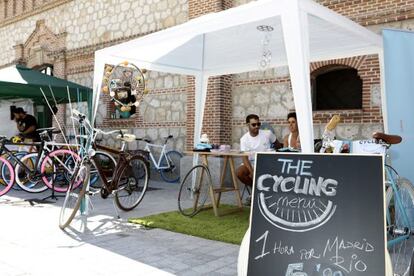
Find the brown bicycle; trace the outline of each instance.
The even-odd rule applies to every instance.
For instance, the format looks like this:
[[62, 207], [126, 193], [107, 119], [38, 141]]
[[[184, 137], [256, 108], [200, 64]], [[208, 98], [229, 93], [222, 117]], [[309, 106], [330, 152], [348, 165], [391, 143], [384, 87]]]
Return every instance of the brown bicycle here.
[[[111, 134], [118, 133], [117, 139], [121, 141], [122, 145], [118, 155], [118, 159], [112, 175], [108, 169], [103, 166], [101, 158], [95, 154], [95, 150], [91, 147], [85, 146], [86, 149], [91, 148], [87, 153], [82, 156], [81, 160], [76, 166], [74, 176], [71, 180], [60, 214], [59, 221], [59, 226], [62, 230], [69, 225], [80, 209], [80, 214], [87, 215], [90, 203], [89, 197], [99, 193], [104, 200], [110, 195], [114, 195], [114, 201], [119, 208], [125, 211], [129, 211], [135, 208], [142, 200], [148, 187], [149, 173], [149, 165], [147, 159], [141, 151], [125, 151], [126, 143], [135, 141], [135, 135], [124, 133], [120, 130], [105, 132], [99, 129], [94, 129], [93, 133], [86, 144], [93, 144], [97, 134], [102, 134], [106, 135]], [[100, 186], [99, 190], [90, 186], [91, 170], [95, 170], [99, 176]], [[85, 123], [86, 119], [83, 115], [79, 120], [81, 124]], [[82, 184], [76, 188], [75, 184], [81, 179]]]

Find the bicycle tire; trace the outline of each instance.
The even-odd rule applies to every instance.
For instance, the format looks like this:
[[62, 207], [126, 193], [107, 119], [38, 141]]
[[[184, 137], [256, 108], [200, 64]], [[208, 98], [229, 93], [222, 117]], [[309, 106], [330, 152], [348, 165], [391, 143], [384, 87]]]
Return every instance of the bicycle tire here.
[[[67, 191], [69, 186], [67, 183], [72, 181], [66, 181], [66, 180], [70, 174], [69, 180], [73, 178], [73, 172], [69, 169], [75, 169], [66, 167], [68, 157], [77, 161], [73, 164], [81, 160], [77, 153], [70, 150], [63, 149], [59, 149], [48, 153], [42, 162], [41, 167], [41, 173], [46, 175], [42, 177], [42, 179], [46, 186], [52, 189], [56, 192], [60, 192], [62, 193]], [[47, 171], [53, 169], [53, 175], [56, 177], [51, 177]], [[78, 182], [74, 184], [78, 186], [82, 183], [82, 180], [78, 178]], [[57, 184], [57, 176], [59, 176], [62, 181]], [[54, 161], [55, 160], [61, 160], [57, 163], [52, 161], [52, 157]], [[58, 175], [60, 171], [63, 175]]]
[[8, 168], [5, 173], [0, 176], [1, 180], [2, 180], [0, 184], [0, 196], [2, 196], [6, 194], [12, 187], [14, 183], [15, 177], [13, 168], [9, 161], [8, 161], [2, 157], [0, 157], [0, 163], [2, 167], [5, 166]]
[[[15, 162], [11, 155], [5, 154], [3, 154], [2, 157], [9, 161], [13, 168], [15, 168], [16, 164], [18, 164], [18, 162]], [[29, 153], [25, 151], [18, 152], [14, 152], [13, 150], [13, 156], [20, 160], [21, 158], [27, 154]], [[19, 185], [12, 185], [12, 189], [15, 190], [20, 191], [22, 190]], [[1, 173], [3, 173], [4, 174], [7, 167], [3, 164], [2, 166]], [[15, 172], [15, 178], [17, 176]], [[1, 185], [1, 181], [0, 179], [0, 183]]]
[[169, 168], [160, 170], [160, 174], [163, 180], [170, 183], [175, 183], [179, 182], [180, 176], [180, 160], [183, 156], [180, 152], [173, 150], [171, 150], [166, 153], [162, 158], [160, 165], [161, 167], [168, 166], [169, 164]]
[[212, 184], [211, 175], [209, 169], [204, 165], [196, 165], [190, 169], [190, 171], [186, 175], [181, 183], [178, 196], [178, 208], [180, 213], [185, 216], [192, 217], [201, 211], [206, 201], [208, 196], [209, 190]]
[[20, 163], [16, 162], [15, 171], [16, 184], [23, 190], [30, 193], [38, 193], [43, 192], [49, 188], [45, 184], [40, 177], [37, 181], [29, 178], [32, 171], [37, 171], [34, 167], [38, 154], [36, 153], [29, 153], [20, 158], [20, 161], [26, 165], [31, 171], [28, 172]]
[[[412, 263], [413, 256], [414, 240], [413, 238], [409, 238], [388, 247], [388, 250], [391, 258], [394, 274], [414, 276], [414, 263]], [[412, 218], [408, 222], [410, 227], [410, 231], [414, 232], [414, 187], [406, 178], [399, 178], [396, 182], [401, 202], [408, 218]], [[393, 204], [394, 196], [394, 190], [390, 186], [386, 193], [386, 203], [389, 219], [388, 218], [389, 223], [388, 227], [395, 227], [398, 229], [403, 229], [407, 226], [403, 219], [401, 212], [398, 208], [395, 208], [395, 201]], [[392, 239], [391, 233], [388, 233], [387, 239]]]
[[102, 151], [96, 151], [94, 157], [94, 161], [91, 166], [90, 188], [91, 187], [95, 189], [100, 189], [102, 186], [102, 182], [100, 181], [100, 177], [96, 167], [95, 169], [95, 162], [99, 162], [99, 165], [105, 175], [106, 179], [110, 181], [111, 181], [114, 172], [117, 164], [117, 162], [113, 156], [106, 152]]
[[[119, 174], [113, 178], [116, 179], [116, 185], [115, 202], [119, 208], [125, 211], [129, 211], [135, 208], [142, 200], [145, 194], [148, 187], [149, 175], [149, 170], [146, 159], [139, 155], [135, 155], [128, 159], [127, 163], [117, 170]], [[143, 174], [138, 170], [141, 170], [144, 169], [145, 173], [144, 177], [138, 177]]]
[[[90, 179], [90, 166], [80, 166], [75, 170], [74, 175], [69, 185], [69, 189], [67, 189], [65, 197], [59, 216], [59, 226], [62, 230], [68, 226], [72, 221], [79, 209], [83, 198], [86, 192], [87, 187]], [[80, 178], [82, 183], [81, 185], [75, 185]]]

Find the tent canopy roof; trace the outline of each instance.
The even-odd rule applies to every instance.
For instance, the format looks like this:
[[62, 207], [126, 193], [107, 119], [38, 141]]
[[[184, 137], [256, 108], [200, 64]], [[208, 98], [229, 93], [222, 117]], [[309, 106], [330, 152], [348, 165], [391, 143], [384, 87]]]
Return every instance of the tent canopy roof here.
[[220, 12], [206, 15], [189, 21], [183, 24], [95, 52], [94, 91], [94, 99], [93, 116], [97, 111], [101, 83], [103, 76], [105, 63], [116, 64], [126, 61], [131, 62], [139, 67], [151, 70], [179, 74], [195, 75], [195, 119], [194, 144], [200, 138], [207, 88], [207, 79], [211, 76], [239, 73], [258, 70], [263, 51], [263, 40], [266, 34], [257, 27], [264, 25], [272, 27], [273, 31], [269, 32], [270, 38], [268, 47], [272, 55], [269, 68], [288, 65], [300, 133], [302, 152], [313, 152], [313, 125], [309, 73], [309, 62], [320, 61], [364, 55], [382, 53], [382, 40], [380, 36], [350, 20], [310, 0], [259, 0]]
[[49, 101], [52, 105], [54, 101], [51, 91], [52, 90], [58, 104], [62, 103], [66, 103], [70, 100], [68, 98], [67, 87], [69, 88], [71, 101], [75, 102], [80, 101], [86, 101], [92, 92], [91, 89], [69, 81], [51, 76], [42, 73], [28, 68], [21, 65], [15, 65], [0, 69], [0, 100], [3, 99], [30, 98], [37, 104], [42, 104], [46, 102], [40, 90], [41, 87]]
[[[283, 66], [288, 64], [281, 20], [281, 16], [289, 16], [291, 11], [285, 0], [263, 0], [253, 2], [217, 13], [209, 14], [189, 21], [183, 24], [130, 41], [97, 51], [95, 55], [104, 57], [108, 62], [117, 63], [127, 60], [147, 69], [173, 73], [180, 73], [194, 75], [199, 71], [211, 76], [216, 75], [236, 73], [257, 70], [263, 47], [262, 42], [265, 34], [256, 28], [261, 25], [272, 26], [269, 48], [272, 53], [271, 67]], [[375, 53], [382, 47], [381, 37], [359, 25], [310, 0], [298, 0], [298, 11], [307, 13], [308, 23], [310, 61], [319, 61]]]

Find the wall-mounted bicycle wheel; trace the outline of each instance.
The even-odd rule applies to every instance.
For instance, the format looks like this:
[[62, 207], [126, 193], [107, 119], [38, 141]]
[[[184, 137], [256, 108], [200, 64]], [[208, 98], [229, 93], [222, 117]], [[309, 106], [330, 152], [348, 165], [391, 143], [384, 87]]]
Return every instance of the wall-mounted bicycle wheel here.
[[171, 183], [174, 183], [179, 182], [180, 176], [180, 161], [183, 156], [180, 152], [173, 150], [171, 150], [166, 153], [163, 157], [160, 164], [161, 167], [168, 167], [168, 168], [160, 170], [160, 174], [164, 181]]
[[202, 165], [196, 165], [188, 172], [182, 181], [179, 191], [178, 200], [178, 209], [182, 215], [191, 217], [195, 215], [202, 210], [208, 196], [209, 188], [212, 184], [211, 175], [209, 170], [206, 166]]
[[144, 196], [148, 186], [149, 175], [148, 168], [146, 161], [142, 156], [132, 156], [124, 166], [118, 170], [119, 175], [114, 176], [114, 180], [117, 186], [115, 196], [115, 202], [119, 208], [125, 211], [129, 211], [135, 208], [142, 200]]

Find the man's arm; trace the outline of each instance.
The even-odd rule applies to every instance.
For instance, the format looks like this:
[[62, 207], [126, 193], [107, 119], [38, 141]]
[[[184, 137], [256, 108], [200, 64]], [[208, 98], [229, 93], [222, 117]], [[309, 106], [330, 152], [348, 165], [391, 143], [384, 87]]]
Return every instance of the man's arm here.
[[22, 133], [24, 130], [24, 126], [22, 125], [18, 122], [17, 123], [17, 129], [20, 130], [18, 131]]
[[28, 134], [34, 132], [36, 130], [36, 126], [34, 125], [31, 126], [24, 131], [21, 131], [22, 134]]

